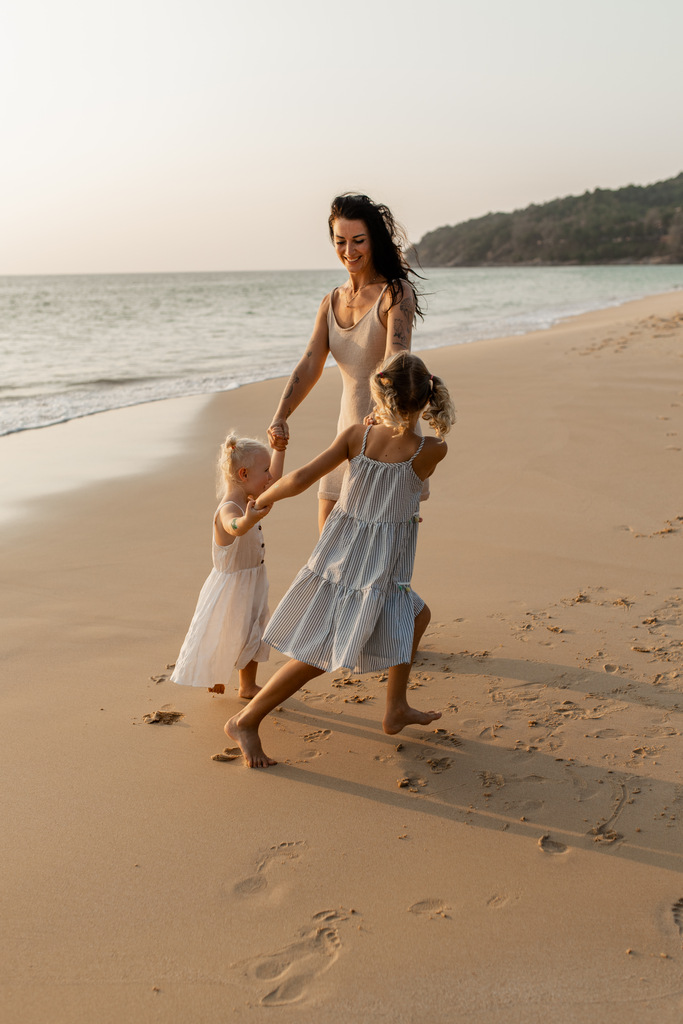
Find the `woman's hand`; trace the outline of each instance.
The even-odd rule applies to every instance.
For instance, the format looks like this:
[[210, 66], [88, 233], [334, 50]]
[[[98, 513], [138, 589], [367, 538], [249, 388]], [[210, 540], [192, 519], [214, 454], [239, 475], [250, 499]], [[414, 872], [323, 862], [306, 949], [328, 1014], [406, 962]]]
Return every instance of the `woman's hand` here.
[[268, 436], [271, 447], [277, 451], [282, 451], [286, 449], [289, 439], [289, 428], [286, 420], [283, 418], [273, 420], [267, 431]]

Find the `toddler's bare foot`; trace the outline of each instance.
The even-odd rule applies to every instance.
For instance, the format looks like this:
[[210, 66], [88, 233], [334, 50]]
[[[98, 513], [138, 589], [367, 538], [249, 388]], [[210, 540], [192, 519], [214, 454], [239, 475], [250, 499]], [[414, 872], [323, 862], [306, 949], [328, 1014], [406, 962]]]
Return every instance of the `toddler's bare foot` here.
[[442, 717], [442, 713], [437, 711], [422, 712], [407, 705], [403, 707], [395, 708], [386, 711], [383, 721], [383, 731], [390, 735], [398, 733], [405, 727], [409, 725], [428, 725]]
[[261, 687], [254, 684], [247, 684], [239, 687], [238, 695], [240, 699], [250, 700], [260, 692]]
[[238, 743], [242, 752], [246, 765], [251, 768], [264, 768], [277, 764], [277, 762], [269, 758], [263, 750], [257, 728], [251, 728], [240, 726], [238, 720], [240, 716], [236, 715], [228, 721], [224, 727], [225, 734]]

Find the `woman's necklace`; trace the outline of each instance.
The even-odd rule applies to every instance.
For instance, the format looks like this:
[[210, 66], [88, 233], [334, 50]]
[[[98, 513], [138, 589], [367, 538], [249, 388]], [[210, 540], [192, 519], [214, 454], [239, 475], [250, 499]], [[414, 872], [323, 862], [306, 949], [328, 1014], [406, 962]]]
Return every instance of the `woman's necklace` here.
[[347, 293], [344, 291], [344, 302], [347, 309], [355, 308], [355, 300], [365, 288], [379, 281], [381, 276], [375, 276], [373, 279], [360, 286], [357, 291], [351, 294], [350, 301], [347, 297]]

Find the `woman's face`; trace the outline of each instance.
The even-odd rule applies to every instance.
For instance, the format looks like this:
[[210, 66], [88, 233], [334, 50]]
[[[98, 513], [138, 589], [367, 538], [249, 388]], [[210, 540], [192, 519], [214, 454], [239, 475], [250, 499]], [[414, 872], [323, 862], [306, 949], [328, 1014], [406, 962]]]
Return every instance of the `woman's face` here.
[[354, 274], [373, 269], [370, 235], [363, 220], [350, 220], [343, 218], [337, 218], [333, 225], [333, 240], [338, 257], [350, 273]]

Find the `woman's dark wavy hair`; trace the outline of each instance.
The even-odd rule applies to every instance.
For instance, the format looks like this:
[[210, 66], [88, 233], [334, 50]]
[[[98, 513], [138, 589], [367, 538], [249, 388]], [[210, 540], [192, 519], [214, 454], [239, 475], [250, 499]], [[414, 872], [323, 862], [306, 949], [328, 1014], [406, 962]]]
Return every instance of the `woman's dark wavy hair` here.
[[424, 314], [420, 306], [417, 291], [408, 276], [419, 277], [410, 267], [405, 256], [405, 249], [408, 244], [404, 229], [397, 223], [388, 207], [382, 204], [376, 204], [365, 194], [345, 193], [333, 199], [328, 222], [330, 237], [334, 242], [334, 222], [339, 218], [364, 221], [370, 237], [373, 263], [378, 273], [388, 281], [392, 299], [391, 306], [395, 305], [400, 300], [402, 293], [400, 282], [405, 281], [410, 284], [415, 294], [415, 316], [424, 319]]

